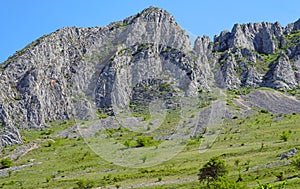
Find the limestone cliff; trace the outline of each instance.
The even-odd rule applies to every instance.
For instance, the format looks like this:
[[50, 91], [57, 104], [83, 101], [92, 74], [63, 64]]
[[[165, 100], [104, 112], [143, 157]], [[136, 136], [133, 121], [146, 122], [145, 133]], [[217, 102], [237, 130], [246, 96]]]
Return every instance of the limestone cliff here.
[[169, 109], [176, 106], [176, 96], [197, 96], [199, 91], [208, 91], [215, 86], [223, 88], [256, 87], [265, 86], [277, 89], [291, 89], [299, 87], [300, 75], [300, 33], [299, 20], [285, 28], [278, 23], [260, 23], [236, 24], [231, 31], [224, 31], [212, 41], [206, 36], [197, 38], [192, 47], [188, 36], [175, 20], [173, 16], [163, 9], [150, 7], [137, 14], [120, 21], [112, 23], [107, 26], [90, 28], [62, 28], [48, 35], [43, 36], [9, 58], [1, 65], [0, 74], [0, 147], [23, 142], [18, 129], [47, 127], [47, 121], [79, 118], [88, 119], [95, 117], [98, 111], [108, 114], [113, 115], [112, 107], [116, 106], [122, 108], [147, 105], [153, 99], [164, 99]]
[[111, 108], [112, 102], [122, 106], [128, 105], [135, 95], [133, 89], [143, 84], [147, 86], [154, 82], [158, 82], [162, 85], [174, 82], [174, 86], [189, 94], [196, 94], [199, 88], [208, 89], [206, 73], [202, 73], [201, 64], [194, 57], [188, 36], [169, 13], [159, 8], [151, 7], [138, 14], [103, 27], [87, 28], [63, 28], [42, 37], [14, 55], [1, 65], [0, 86], [1, 91], [0, 98], [1, 141], [0, 146], [22, 142], [18, 129], [23, 128], [39, 128], [47, 126], [47, 121], [78, 118], [85, 119], [95, 116], [97, 109], [107, 111]]

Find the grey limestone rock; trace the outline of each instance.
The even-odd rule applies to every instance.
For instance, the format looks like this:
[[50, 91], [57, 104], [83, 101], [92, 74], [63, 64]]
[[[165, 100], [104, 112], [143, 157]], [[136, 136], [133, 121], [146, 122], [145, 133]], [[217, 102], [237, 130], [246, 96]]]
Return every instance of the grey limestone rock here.
[[199, 91], [209, 91], [213, 87], [230, 88], [267, 86], [277, 89], [281, 88], [290, 89], [296, 88], [299, 84], [300, 76], [300, 53], [298, 32], [300, 28], [300, 20], [284, 28], [278, 23], [263, 23], [235, 24], [231, 32], [224, 31], [212, 41], [206, 36], [198, 37], [192, 47], [188, 35], [168, 12], [162, 9], [154, 7], [149, 7], [141, 12], [118, 22], [114, 22], [106, 26], [89, 28], [65, 27], [42, 37], [17, 52], [1, 65], [0, 72], [0, 147], [23, 142], [18, 129], [39, 128], [47, 127], [47, 121], [75, 119], [88, 119], [95, 118], [100, 111], [112, 115], [116, 110], [139, 106], [147, 106], [151, 101], [159, 98], [165, 101], [167, 108], [171, 109], [177, 106], [176, 98], [187, 96], [197, 96]]
[[223, 31], [220, 35], [215, 37], [215, 44], [214, 51], [223, 51], [233, 47], [240, 48], [238, 47], [254, 50], [260, 53], [269, 54], [274, 53], [279, 44], [277, 39], [283, 34], [284, 29], [278, 22], [274, 23], [261, 22], [263, 23], [236, 24], [235, 24], [231, 32]]
[[281, 53], [277, 61], [270, 65], [270, 69], [266, 75], [265, 78], [265, 85], [276, 89], [290, 89], [295, 88], [295, 87], [297, 84], [294, 71], [293, 70], [291, 64], [287, 55], [283, 53]]
[[[209, 88], [206, 80], [206, 76], [198, 66], [195, 59], [190, 58], [193, 50], [188, 35], [176, 22], [173, 16], [164, 10], [155, 7], [151, 7], [122, 21], [112, 23], [107, 26], [90, 28], [63, 28], [42, 37], [15, 54], [1, 65], [0, 76], [0, 102], [1, 138], [0, 147], [23, 142], [18, 129], [47, 127], [47, 122], [53, 120], [78, 119], [89, 119], [95, 117], [98, 109], [108, 108], [112, 101], [119, 106], [127, 106], [131, 99], [131, 87], [145, 81], [159, 76], [167, 82], [175, 82], [175, 86], [190, 95], [196, 94], [199, 87], [204, 88]], [[169, 74], [169, 79], [164, 78], [165, 74]]]

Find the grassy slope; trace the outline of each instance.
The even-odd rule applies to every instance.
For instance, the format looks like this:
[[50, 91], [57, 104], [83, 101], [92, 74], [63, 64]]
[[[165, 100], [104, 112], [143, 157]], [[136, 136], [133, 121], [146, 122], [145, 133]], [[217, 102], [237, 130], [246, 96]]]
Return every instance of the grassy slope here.
[[[55, 128], [42, 131], [23, 131], [27, 141], [35, 141], [40, 144], [39, 148], [31, 151], [13, 162], [13, 166], [28, 164], [32, 161], [35, 162], [42, 162], [42, 164], [36, 166], [28, 167], [17, 172], [13, 172], [9, 177], [1, 178], [0, 183], [0, 187], [7, 188], [14, 188], [18, 187], [31, 188], [72, 188], [77, 186], [78, 181], [93, 183], [94, 187], [119, 185], [124, 188], [143, 183], [157, 183], [161, 178], [161, 182], [172, 181], [187, 178], [194, 180], [190, 182], [173, 184], [162, 186], [153, 186], [148, 188], [197, 188], [200, 184], [196, 181], [199, 168], [213, 156], [217, 156], [222, 155], [229, 167], [231, 179], [237, 179], [239, 173], [242, 175], [243, 181], [248, 187], [254, 187], [256, 184], [256, 180], [260, 180], [264, 183], [269, 182], [277, 184], [277, 180], [276, 175], [283, 171], [285, 177], [299, 175], [300, 171], [295, 168], [291, 165], [279, 166], [268, 168], [260, 168], [252, 171], [252, 167], [268, 164], [273, 164], [279, 163], [279, 155], [296, 146], [300, 146], [299, 135], [300, 137], [300, 115], [289, 115], [279, 118], [269, 113], [259, 113], [243, 120], [236, 119], [226, 121], [222, 131], [212, 147], [204, 153], [198, 153], [199, 142], [195, 141], [190, 141], [188, 146], [174, 158], [158, 166], [142, 169], [127, 168], [116, 166], [102, 159], [89, 148], [81, 137], [75, 138], [56, 138], [52, 135], [62, 129], [72, 126], [73, 122], [68, 122], [52, 123], [57, 126]], [[298, 188], [300, 184], [300, 178], [288, 179], [286, 189]], [[278, 137], [283, 131], [290, 132], [290, 139], [286, 142], [282, 142]], [[9, 153], [12, 147], [3, 150], [2, 156]]]

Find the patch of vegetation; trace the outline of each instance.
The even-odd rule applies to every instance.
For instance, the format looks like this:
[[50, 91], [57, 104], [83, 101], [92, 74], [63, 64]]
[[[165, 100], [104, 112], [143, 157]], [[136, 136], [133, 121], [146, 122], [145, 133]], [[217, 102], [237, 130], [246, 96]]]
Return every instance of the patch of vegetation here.
[[157, 146], [163, 141], [159, 140], [155, 140], [152, 136], [144, 136], [140, 133], [138, 133], [134, 132], [122, 127], [117, 128], [119, 129], [107, 129], [105, 130], [108, 135], [113, 138], [120, 143], [125, 145], [128, 148], [137, 148], [142, 147]]
[[199, 98], [199, 102], [198, 100], [199, 108], [203, 108], [208, 106], [211, 105], [212, 102], [216, 100], [217, 100], [218, 97], [213, 93], [208, 91], [206, 92], [205, 92], [201, 89], [198, 90]]
[[297, 157], [297, 158], [293, 160], [292, 164], [299, 170], [300, 170], [300, 157]]
[[31, 43], [30, 44], [26, 46], [22, 49], [18, 51], [16, 51], [16, 53], [8, 58], [0, 67], [0, 70], [3, 70], [6, 66], [16, 60], [15, 59], [15, 58], [22, 55], [24, 53], [29, 49], [32, 49], [33, 48], [42, 42], [43, 39], [49, 36], [47, 33], [46, 35], [44, 35]]
[[253, 92], [253, 88], [247, 87], [239, 87], [241, 88], [234, 89], [230, 89], [226, 92], [228, 92], [228, 94], [233, 95], [246, 95], [250, 93], [252, 90]]
[[100, 109], [97, 110], [97, 115], [98, 119], [104, 119], [109, 117], [110, 116], [104, 113], [102, 113], [104, 112]]
[[203, 136], [193, 136], [195, 137], [191, 137], [187, 142], [187, 146], [200, 145], [201, 141], [203, 138]]
[[[253, 189], [275, 189], [274, 185], [269, 183], [261, 184], [263, 183], [258, 182], [258, 186]], [[276, 186], [277, 189], [285, 189], [286, 182], [281, 183], [277, 188]]]
[[158, 146], [160, 142], [161, 141], [157, 141], [152, 138], [154, 137], [144, 136], [139, 136], [136, 140], [137, 144], [136, 147], [141, 147], [154, 146]]
[[12, 166], [12, 162], [13, 163], [11, 159], [7, 158], [3, 159], [0, 161], [0, 169], [8, 168]]
[[252, 52], [260, 56], [261, 58], [262, 59], [258, 58], [257, 58], [256, 62], [257, 61], [254, 65], [260, 73], [264, 74], [268, 73], [267, 72], [270, 68], [271, 63], [275, 62], [279, 58], [280, 52], [280, 50], [277, 50], [275, 53], [271, 54], [259, 54], [256, 52]]
[[300, 88], [299, 87], [297, 88], [291, 89], [286, 91], [288, 94], [294, 96], [298, 99], [300, 99]]
[[296, 46], [300, 44], [300, 31], [298, 30], [296, 31], [294, 31], [289, 34], [285, 34], [284, 37], [286, 40], [287, 41], [283, 48], [283, 49], [287, 49], [291, 47]]
[[39, 129], [24, 129], [20, 130], [20, 134], [25, 142], [28, 143], [36, 140], [37, 139], [41, 138], [45, 139], [46, 138], [50, 138], [52, 134], [58, 133], [59, 132], [74, 125], [75, 125], [75, 120], [57, 120], [55, 121], [48, 121], [45, 123], [49, 126], [48, 127]]
[[142, 43], [144, 44], [140, 44], [138, 47], [138, 50], [136, 51], [141, 52], [143, 50], [147, 49], [147, 47], [148, 49], [150, 44], [148, 44]]
[[133, 52], [132, 51], [130, 48], [123, 48], [125, 49], [121, 49], [118, 53], [119, 57], [121, 55], [129, 54]]
[[94, 187], [94, 182], [86, 180], [80, 180], [76, 182], [76, 184], [77, 186], [73, 188], [76, 189], [89, 189]]
[[283, 140], [285, 143], [290, 137], [290, 133], [285, 131], [284, 130], [280, 136], [280, 140]]
[[261, 109], [260, 111], [261, 113], [265, 113], [268, 114], [269, 112], [269, 111], [265, 109]]
[[127, 23], [123, 22], [119, 22], [115, 24], [115, 27], [119, 28], [120, 27], [124, 27], [130, 25]]
[[133, 111], [132, 116], [137, 117], [141, 117], [143, 121], [147, 121], [150, 120], [151, 116], [150, 114], [146, 114], [138, 112], [134, 112]]
[[261, 54], [261, 55], [264, 59], [264, 61], [268, 64], [275, 62], [278, 58], [280, 53], [281, 52], [277, 52], [273, 54]]

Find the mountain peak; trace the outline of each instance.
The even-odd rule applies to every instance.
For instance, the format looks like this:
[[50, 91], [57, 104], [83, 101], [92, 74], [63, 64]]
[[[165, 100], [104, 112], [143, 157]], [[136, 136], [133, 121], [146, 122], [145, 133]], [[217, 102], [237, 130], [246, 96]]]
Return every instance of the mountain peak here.
[[151, 6], [143, 10], [139, 13], [126, 19], [127, 23], [134, 23], [138, 21], [146, 22], [159, 23], [173, 23], [176, 25], [178, 25], [175, 20], [173, 16], [167, 11], [161, 8]]
[[155, 16], [160, 15], [173, 16], [170, 13], [163, 9], [158, 7], [151, 6], [141, 11], [140, 15], [142, 16], [146, 16], [150, 15]]

